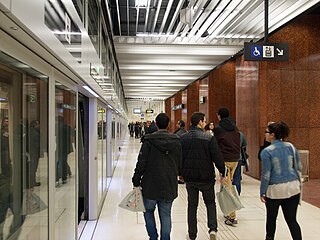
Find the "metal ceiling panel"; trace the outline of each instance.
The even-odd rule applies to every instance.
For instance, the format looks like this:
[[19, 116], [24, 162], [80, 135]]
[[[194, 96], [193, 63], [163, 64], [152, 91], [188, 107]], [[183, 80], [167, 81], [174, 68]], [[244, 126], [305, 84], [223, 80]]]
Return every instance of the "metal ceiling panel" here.
[[[109, 0], [109, 4], [114, 32], [114, 40], [118, 62], [126, 98], [131, 100], [137, 98], [164, 99], [196, 80], [218, 65], [242, 50], [245, 41], [259, 41], [264, 35], [264, 0], [258, 0], [156, 0]], [[317, 4], [320, 0], [269, 0], [269, 33], [273, 31], [300, 14]], [[190, 9], [190, 11], [186, 10], [193, 22], [180, 21], [180, 9]]]

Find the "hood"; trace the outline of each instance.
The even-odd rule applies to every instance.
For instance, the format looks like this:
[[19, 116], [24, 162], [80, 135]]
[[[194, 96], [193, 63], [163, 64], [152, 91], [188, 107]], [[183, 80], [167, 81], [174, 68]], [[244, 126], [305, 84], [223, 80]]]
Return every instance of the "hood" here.
[[232, 119], [232, 118], [226, 117], [228, 118], [224, 118], [220, 120], [219, 125], [221, 127], [227, 131], [233, 131], [237, 129], [236, 125], [235, 120]]
[[171, 151], [177, 147], [177, 145], [172, 143], [180, 143], [180, 139], [177, 135], [169, 133], [170, 132], [164, 131], [158, 131], [151, 134], [147, 134], [145, 137], [144, 141], [148, 141], [155, 147], [160, 151], [164, 153], [167, 153]]

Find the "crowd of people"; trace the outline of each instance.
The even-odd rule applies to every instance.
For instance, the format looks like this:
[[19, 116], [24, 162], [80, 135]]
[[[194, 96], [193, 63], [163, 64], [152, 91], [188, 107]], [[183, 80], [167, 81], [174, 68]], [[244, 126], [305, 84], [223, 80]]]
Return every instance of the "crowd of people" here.
[[[136, 137], [143, 136], [142, 144], [132, 179], [133, 186], [141, 188], [145, 209], [144, 216], [147, 232], [150, 240], [157, 240], [159, 236], [161, 240], [169, 240], [172, 226], [171, 213], [172, 203], [178, 195], [178, 183], [184, 183], [188, 194], [187, 221], [188, 232], [185, 239], [193, 240], [197, 238], [197, 213], [200, 191], [207, 210], [207, 224], [210, 240], [216, 240], [218, 229], [214, 184], [216, 180], [215, 167], [218, 171], [220, 176], [220, 184], [224, 185], [233, 195], [241, 195], [242, 166], [246, 165], [248, 156], [246, 153], [247, 141], [244, 135], [238, 128], [235, 121], [231, 116], [227, 108], [223, 107], [217, 111], [218, 123], [215, 127], [214, 121], [207, 122], [205, 114], [200, 112], [193, 113], [190, 120], [191, 123], [187, 131], [184, 120], [177, 121], [176, 129], [172, 134], [168, 130], [170, 119], [166, 113], [160, 113], [153, 122], [155, 129], [150, 133], [151, 123], [130, 123], [128, 127], [132, 138], [138, 128], [144, 129], [137, 132]], [[266, 240], [275, 239], [276, 219], [280, 205], [291, 233], [292, 239], [297, 240], [302, 239], [300, 227], [296, 219], [297, 209], [301, 194], [301, 184], [299, 176], [302, 169], [300, 158], [295, 147], [284, 139], [289, 135], [289, 127], [283, 122], [269, 122], [265, 132], [265, 146], [260, 149], [259, 158], [262, 162], [262, 173], [260, 191], [261, 202], [266, 205]], [[237, 213], [234, 211], [225, 216], [225, 224], [231, 226], [238, 225]], [[158, 208], [160, 223], [160, 233], [158, 233], [154, 214], [156, 207]]]

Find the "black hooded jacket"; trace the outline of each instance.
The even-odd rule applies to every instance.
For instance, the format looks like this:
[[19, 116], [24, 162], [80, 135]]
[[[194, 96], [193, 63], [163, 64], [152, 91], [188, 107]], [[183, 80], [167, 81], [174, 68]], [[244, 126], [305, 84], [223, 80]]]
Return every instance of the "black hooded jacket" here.
[[226, 118], [222, 118], [219, 123], [215, 128], [214, 131], [214, 135], [216, 138], [225, 162], [236, 162], [239, 160], [240, 152], [240, 134], [238, 128], [237, 128], [234, 120], [228, 117]]
[[145, 135], [145, 137], [139, 153], [138, 159], [132, 180], [134, 187], [141, 186], [143, 197], [154, 200], [159, 199], [174, 200], [178, 195], [178, 183], [177, 178], [180, 170], [182, 153], [180, 139], [176, 134], [172, 134], [166, 131], [158, 131], [151, 134]]

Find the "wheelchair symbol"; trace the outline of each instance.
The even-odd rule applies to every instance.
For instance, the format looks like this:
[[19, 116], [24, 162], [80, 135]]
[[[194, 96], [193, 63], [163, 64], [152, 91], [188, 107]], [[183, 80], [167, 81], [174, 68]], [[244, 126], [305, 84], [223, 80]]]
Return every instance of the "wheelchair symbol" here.
[[251, 46], [250, 49], [250, 53], [252, 58], [258, 59], [262, 58], [262, 52], [263, 54], [262, 50], [262, 46]]
[[254, 47], [253, 55], [256, 57], [260, 56], [261, 54], [259, 50], [258, 51], [257, 47]]

